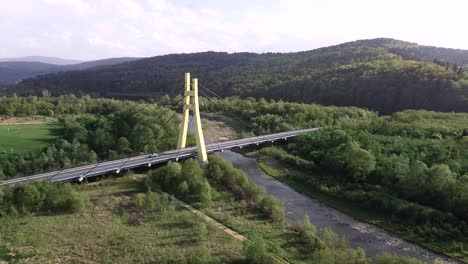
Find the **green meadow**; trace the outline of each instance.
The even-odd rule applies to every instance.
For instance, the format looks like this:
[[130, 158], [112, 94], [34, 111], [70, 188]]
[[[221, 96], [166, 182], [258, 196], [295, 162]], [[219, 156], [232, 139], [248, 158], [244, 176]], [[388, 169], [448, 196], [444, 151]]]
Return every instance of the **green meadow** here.
[[39, 150], [44, 146], [53, 143], [58, 136], [58, 126], [53, 123], [47, 123], [43, 124], [29, 124], [7, 125], [0, 125], [0, 153], [4, 154], [7, 153], [18, 153]]

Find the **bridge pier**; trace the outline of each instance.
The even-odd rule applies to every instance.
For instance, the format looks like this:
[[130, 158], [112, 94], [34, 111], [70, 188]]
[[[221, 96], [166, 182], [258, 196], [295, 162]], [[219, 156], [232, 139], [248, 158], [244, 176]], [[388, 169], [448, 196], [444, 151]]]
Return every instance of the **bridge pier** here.
[[198, 79], [194, 78], [191, 82], [190, 77], [190, 73], [185, 73], [184, 105], [183, 109], [182, 120], [179, 135], [177, 149], [184, 149], [186, 146], [187, 132], [188, 134], [189, 118], [190, 110], [192, 110], [193, 114], [195, 129], [195, 133], [198, 155], [199, 160], [202, 165], [206, 165], [208, 161], [205, 143], [203, 134], [199, 108], [198, 85]]

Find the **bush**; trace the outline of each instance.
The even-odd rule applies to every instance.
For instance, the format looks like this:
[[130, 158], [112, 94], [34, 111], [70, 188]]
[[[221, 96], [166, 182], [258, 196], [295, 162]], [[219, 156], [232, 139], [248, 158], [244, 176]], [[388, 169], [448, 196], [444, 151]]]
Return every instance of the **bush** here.
[[187, 260], [187, 264], [206, 264], [214, 262], [213, 257], [211, 251], [207, 248], [203, 246], [200, 247], [195, 249], [190, 253], [190, 254]]
[[248, 263], [257, 264], [263, 264], [274, 263], [272, 257], [268, 254], [266, 242], [265, 243], [264, 239], [259, 235], [255, 233], [250, 235], [248, 239], [244, 241], [243, 251], [245, 256]]
[[157, 193], [153, 192], [150, 190], [148, 190], [145, 195], [144, 204], [145, 209], [148, 210], [154, 210], [158, 207], [159, 201], [159, 197]]
[[312, 224], [310, 222], [308, 215], [305, 215], [303, 221], [294, 225], [294, 230], [299, 233], [298, 234], [299, 237], [299, 241], [305, 245], [306, 245], [306, 251], [309, 252], [312, 248], [312, 250], [316, 250], [325, 248], [325, 246], [323, 242], [319, 239], [317, 235], [317, 231], [316, 227]]
[[202, 241], [205, 240], [208, 234], [208, 230], [206, 224], [203, 222], [201, 221], [197, 223], [193, 226], [193, 231], [195, 235], [198, 239]]
[[0, 201], [2, 204], [3, 214], [13, 215], [31, 213], [42, 211], [65, 212], [71, 212], [79, 210], [84, 207], [86, 203], [84, 198], [76, 191], [74, 189], [72, 185], [68, 183], [62, 184], [56, 184], [48, 182], [36, 183], [26, 184], [14, 187], [7, 187], [2, 190], [2, 198]]
[[134, 203], [137, 208], [142, 209], [144, 208], [145, 199], [146, 195], [142, 193], [137, 193], [139, 194], [136, 194], [134, 199]]
[[285, 214], [284, 207], [281, 201], [275, 197], [271, 195], [266, 195], [261, 201], [259, 206], [262, 212], [268, 217], [272, 220], [276, 222], [283, 222], [285, 217]]

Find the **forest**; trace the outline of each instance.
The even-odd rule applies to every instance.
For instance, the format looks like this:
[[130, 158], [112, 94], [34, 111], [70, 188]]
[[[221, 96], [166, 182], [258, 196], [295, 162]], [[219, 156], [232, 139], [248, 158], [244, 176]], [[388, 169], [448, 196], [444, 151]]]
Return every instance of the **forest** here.
[[16, 153], [5, 153], [0, 156], [0, 179], [14, 177], [34, 173], [90, 163], [102, 160], [114, 159], [131, 155], [172, 148], [176, 143], [177, 128], [178, 122], [174, 111], [154, 104], [106, 99], [94, 99], [88, 96], [78, 97], [71, 95], [58, 97], [5, 97], [0, 99], [0, 115], [7, 117], [18, 117], [43, 115], [56, 118], [61, 137], [53, 144], [45, 147], [40, 151]]
[[184, 72], [191, 72], [193, 76], [200, 78], [200, 83], [221, 96], [233, 96], [250, 97], [341, 106], [357, 106], [377, 111], [382, 114], [388, 114], [406, 109], [422, 109], [449, 112], [468, 112], [468, 74], [466, 70], [468, 63], [468, 51], [422, 46], [412, 43], [390, 39], [372, 39], [351, 42], [309, 51], [290, 53], [240, 53], [208, 52], [188, 54], [175, 54], [148, 58], [111, 66], [105, 66], [79, 71], [70, 71], [45, 75], [25, 80], [7, 90], [12, 93], [40, 94], [45, 88], [54, 95], [70, 93], [93, 94], [106, 97], [144, 97], [167, 94], [174, 96], [181, 90]]
[[229, 109], [247, 121], [245, 126], [238, 128], [257, 135], [300, 128], [321, 127], [318, 132], [299, 137], [278, 149], [270, 148], [262, 150], [263, 154], [275, 157], [304, 173], [292, 173], [288, 179], [305, 184], [311, 189], [350, 201], [388, 216], [394, 224], [398, 224], [428, 243], [436, 241], [446, 245], [445, 249], [465, 259], [468, 229], [468, 127], [468, 113], [445, 113], [426, 111], [408, 110], [381, 117], [377, 113], [354, 107], [323, 106], [311, 104], [290, 103], [251, 99], [244, 100], [234, 97], [221, 100], [213, 99], [203, 102], [212, 106], [211, 109], [222, 111]]

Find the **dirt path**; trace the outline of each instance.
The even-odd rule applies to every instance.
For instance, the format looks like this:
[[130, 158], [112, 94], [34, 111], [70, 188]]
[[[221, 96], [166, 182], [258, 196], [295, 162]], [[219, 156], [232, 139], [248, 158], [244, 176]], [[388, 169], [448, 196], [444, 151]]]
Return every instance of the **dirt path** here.
[[40, 124], [44, 123], [44, 120], [42, 119], [24, 118], [14, 118], [2, 119], [0, 116], [0, 125], [15, 125], [36, 124]]
[[253, 180], [258, 184], [264, 186], [269, 194], [271, 194], [283, 201], [286, 211], [286, 218], [289, 223], [293, 223], [302, 220], [306, 213], [313, 224], [320, 228], [328, 227], [341, 236], [345, 236], [352, 247], [360, 247], [364, 249], [368, 256], [374, 256], [384, 252], [388, 252], [399, 255], [415, 257], [427, 263], [432, 263], [437, 260], [441, 263], [452, 263], [457, 264], [462, 262], [443, 256], [403, 240], [382, 229], [372, 225], [358, 221], [349, 216], [334, 209], [326, 206], [317, 201], [297, 192], [288, 186], [267, 175], [258, 167], [256, 159], [246, 157], [231, 151], [227, 151], [218, 154], [232, 163], [236, 167], [242, 169]]
[[199, 216], [208, 222], [212, 223], [214, 226], [224, 231], [225, 232], [238, 240], [243, 241], [247, 239], [244, 236], [229, 228], [212, 218], [206, 215], [188, 204], [169, 194], [168, 194], [171, 198], [178, 202], [181, 205], [193, 213]]

